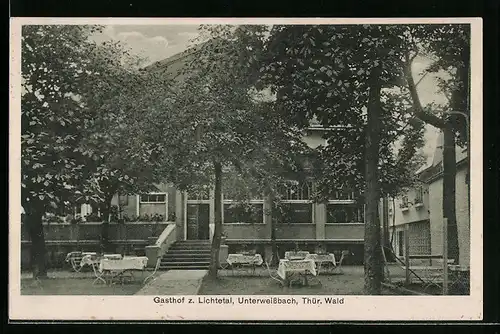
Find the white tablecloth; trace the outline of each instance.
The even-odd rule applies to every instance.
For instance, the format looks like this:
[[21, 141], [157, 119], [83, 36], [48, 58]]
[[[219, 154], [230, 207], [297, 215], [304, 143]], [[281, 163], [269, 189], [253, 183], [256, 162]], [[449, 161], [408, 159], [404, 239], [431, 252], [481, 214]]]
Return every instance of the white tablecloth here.
[[103, 258], [100, 262], [99, 269], [101, 272], [105, 270], [115, 271], [134, 270], [144, 270], [146, 266], [148, 261], [148, 257], [135, 257], [129, 256], [131, 257], [125, 257], [119, 260], [109, 259]]
[[305, 259], [309, 260], [313, 260], [315, 263], [320, 264], [327, 263], [331, 263], [335, 266], [336, 266], [336, 262], [334, 254], [329, 254], [308, 254]]
[[288, 251], [286, 252], [285, 253], [285, 259], [290, 260], [294, 260], [305, 259], [306, 257], [309, 253], [308, 251]]
[[102, 258], [103, 257], [105, 259], [111, 259], [116, 260], [121, 259], [124, 257], [120, 254], [103, 254]]
[[315, 264], [313, 260], [296, 260], [292, 261], [284, 259], [280, 259], [279, 265], [277, 273], [282, 279], [286, 279], [288, 273], [306, 273], [306, 271], [311, 274], [315, 276], [317, 275], [316, 268]]
[[259, 254], [252, 255], [236, 254], [229, 254], [227, 259], [227, 263], [231, 265], [236, 264], [245, 264], [262, 265], [263, 261], [262, 256]]

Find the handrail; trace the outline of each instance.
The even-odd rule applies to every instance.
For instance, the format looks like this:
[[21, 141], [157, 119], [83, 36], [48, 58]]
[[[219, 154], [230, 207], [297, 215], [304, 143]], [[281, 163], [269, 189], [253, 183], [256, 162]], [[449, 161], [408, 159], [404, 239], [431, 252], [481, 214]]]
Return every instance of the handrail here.
[[209, 226], [209, 239], [212, 240], [214, 235], [215, 229], [215, 224], [210, 223]]
[[[172, 233], [175, 231], [176, 227], [175, 223], [173, 224], [169, 224], [163, 231], [160, 235], [155, 243], [155, 245], [163, 248], [164, 247], [168, 245], [168, 246], [175, 241], [175, 233]], [[171, 240], [173, 235], [173, 240]]]
[[157, 263], [158, 259], [162, 257], [168, 249], [176, 240], [176, 223], [169, 223], [167, 227], [165, 228], [156, 241], [154, 245], [146, 246], [146, 255], [148, 258], [148, 265], [153, 266]]

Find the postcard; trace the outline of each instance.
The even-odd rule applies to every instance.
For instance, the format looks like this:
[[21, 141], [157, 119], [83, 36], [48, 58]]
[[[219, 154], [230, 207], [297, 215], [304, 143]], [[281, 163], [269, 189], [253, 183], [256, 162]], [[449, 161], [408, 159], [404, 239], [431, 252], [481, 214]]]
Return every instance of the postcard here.
[[9, 316], [10, 320], [135, 321], [246, 321], [336, 321], [479, 320], [483, 319], [482, 212], [482, 27], [481, 18], [327, 18], [11, 18], [9, 140]]

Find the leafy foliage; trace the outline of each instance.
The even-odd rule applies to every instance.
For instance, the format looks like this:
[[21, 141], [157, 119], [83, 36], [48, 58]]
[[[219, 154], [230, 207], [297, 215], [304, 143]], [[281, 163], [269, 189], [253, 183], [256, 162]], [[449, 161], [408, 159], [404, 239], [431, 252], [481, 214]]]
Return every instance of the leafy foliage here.
[[[264, 64], [261, 69], [263, 85], [270, 85], [277, 96], [278, 108], [284, 117], [296, 126], [307, 127], [311, 119], [316, 118], [324, 127], [337, 129], [326, 133], [328, 145], [320, 148], [317, 158], [315, 171], [321, 197], [327, 198], [340, 187], [355, 189], [364, 189], [364, 160], [367, 108], [370, 76], [375, 72], [385, 88], [382, 93], [381, 139], [379, 168], [383, 194], [395, 194], [413, 178], [408, 178], [414, 171], [411, 161], [417, 149], [422, 146], [423, 127], [420, 121], [407, 126], [412, 115], [408, 109], [410, 105], [409, 96], [395, 86], [402, 84], [401, 62], [408, 43], [402, 36], [405, 27], [397, 26], [274, 26], [267, 44], [268, 48]], [[398, 140], [402, 143], [398, 150], [394, 145]], [[362, 190], [357, 194], [362, 198]]]
[[98, 26], [50, 26], [24, 26], [22, 33], [22, 61], [21, 132], [22, 204], [26, 211], [38, 272], [45, 276], [43, 231], [41, 227], [43, 214], [50, 210], [59, 214], [72, 213], [72, 206], [78, 203], [101, 203], [105, 208], [104, 213], [111, 213], [110, 199], [117, 192], [128, 193], [151, 188], [153, 181], [159, 180], [154, 168], [163, 149], [154, 138], [159, 132], [145, 132], [141, 122], [147, 118], [152, 119], [155, 115], [148, 111], [161, 109], [166, 103], [168, 87], [162, 78], [139, 72], [133, 64], [139, 62], [118, 43], [95, 44], [89, 37], [102, 29]]

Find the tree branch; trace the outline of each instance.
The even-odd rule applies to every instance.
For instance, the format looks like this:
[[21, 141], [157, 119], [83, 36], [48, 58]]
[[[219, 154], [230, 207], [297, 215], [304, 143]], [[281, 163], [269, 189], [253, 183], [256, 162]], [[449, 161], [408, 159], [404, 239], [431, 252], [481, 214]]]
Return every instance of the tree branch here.
[[440, 118], [432, 114], [425, 111], [422, 107], [413, 77], [411, 71], [412, 58], [407, 54], [405, 56], [405, 61], [403, 64], [403, 68], [404, 74], [407, 80], [408, 86], [412, 100], [412, 107], [414, 115], [418, 118], [426, 123], [431, 125], [437, 128], [441, 129], [445, 127], [445, 122]]

